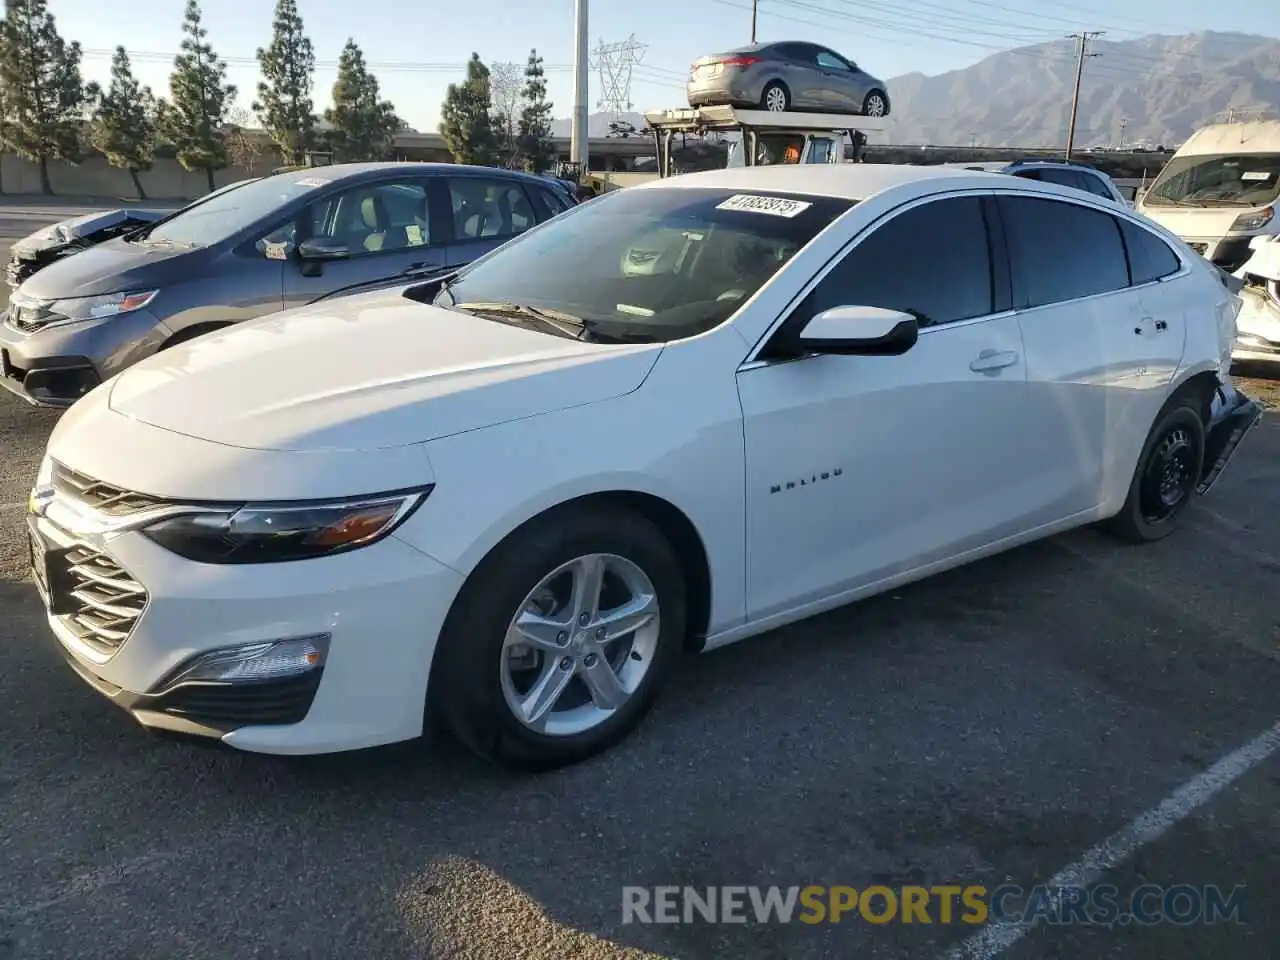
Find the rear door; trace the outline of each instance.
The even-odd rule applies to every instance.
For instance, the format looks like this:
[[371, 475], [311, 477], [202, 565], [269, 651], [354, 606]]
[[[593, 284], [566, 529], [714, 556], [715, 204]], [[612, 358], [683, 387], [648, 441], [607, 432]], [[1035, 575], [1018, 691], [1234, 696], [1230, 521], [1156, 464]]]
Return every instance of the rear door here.
[[460, 267], [480, 257], [535, 225], [538, 221], [534, 207], [520, 182], [514, 178], [479, 175], [452, 175], [445, 178], [452, 229], [452, 236], [448, 251], [449, 267]]
[[[292, 229], [294, 240], [276, 250], [287, 261], [284, 277], [284, 305], [297, 306], [383, 280], [407, 277], [447, 265], [447, 235], [429, 203], [431, 178], [419, 175], [357, 185], [320, 199], [306, 207], [296, 222], [285, 229]], [[301, 260], [296, 246], [310, 237], [327, 237], [341, 242], [349, 252], [346, 258], [321, 262]]]
[[1163, 396], [1166, 379], [1156, 358], [1161, 349], [1154, 317], [1132, 286], [1119, 219], [1106, 212], [1065, 198], [1006, 194], [999, 196], [999, 209], [1010, 256], [1014, 300], [1026, 350], [1029, 411], [1039, 426], [1022, 455], [1032, 468], [1044, 523], [1096, 509], [1123, 470], [1117, 452], [1138, 422], [1149, 425]]

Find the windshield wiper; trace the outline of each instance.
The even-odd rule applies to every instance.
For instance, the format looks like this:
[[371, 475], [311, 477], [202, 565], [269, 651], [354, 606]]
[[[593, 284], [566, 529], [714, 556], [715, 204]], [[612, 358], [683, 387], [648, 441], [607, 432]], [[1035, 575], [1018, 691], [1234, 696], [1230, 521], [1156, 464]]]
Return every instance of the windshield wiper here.
[[592, 330], [592, 325], [587, 321], [568, 313], [540, 308], [513, 302], [464, 302], [454, 304], [454, 308], [475, 313], [527, 318], [552, 328], [562, 334], [579, 339]]

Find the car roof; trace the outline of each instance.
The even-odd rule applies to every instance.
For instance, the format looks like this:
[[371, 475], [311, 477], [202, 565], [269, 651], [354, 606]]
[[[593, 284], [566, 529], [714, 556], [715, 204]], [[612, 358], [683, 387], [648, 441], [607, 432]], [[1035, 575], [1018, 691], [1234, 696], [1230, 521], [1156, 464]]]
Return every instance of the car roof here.
[[949, 188], [962, 188], [967, 185], [989, 187], [993, 176], [940, 165], [872, 164], [829, 164], [770, 165], [711, 170], [652, 180], [628, 189], [660, 189], [666, 187], [692, 187], [789, 192], [859, 200], [895, 186], [926, 181], [947, 180]]
[[364, 179], [378, 179], [385, 175], [408, 171], [416, 173], [458, 176], [497, 176], [535, 183], [543, 183], [541, 179], [525, 172], [492, 167], [433, 162], [398, 161], [333, 164], [289, 170], [263, 179], [274, 177], [311, 177], [334, 182]]

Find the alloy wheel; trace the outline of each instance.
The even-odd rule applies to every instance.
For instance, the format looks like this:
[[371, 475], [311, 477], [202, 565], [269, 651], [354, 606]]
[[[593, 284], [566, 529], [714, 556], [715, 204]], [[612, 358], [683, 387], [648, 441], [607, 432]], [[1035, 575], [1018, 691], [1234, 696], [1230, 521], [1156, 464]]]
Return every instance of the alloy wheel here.
[[657, 650], [660, 631], [659, 599], [650, 578], [634, 562], [613, 554], [589, 554], [565, 563], [545, 576], [526, 597], [508, 627], [501, 654], [500, 683], [508, 707], [521, 725], [546, 736], [570, 736], [591, 730], [608, 720], [634, 695], [649, 672]]
[[765, 101], [766, 109], [771, 112], [782, 112], [786, 110], [787, 106], [787, 100], [785, 91], [780, 86], [774, 86], [767, 92]]

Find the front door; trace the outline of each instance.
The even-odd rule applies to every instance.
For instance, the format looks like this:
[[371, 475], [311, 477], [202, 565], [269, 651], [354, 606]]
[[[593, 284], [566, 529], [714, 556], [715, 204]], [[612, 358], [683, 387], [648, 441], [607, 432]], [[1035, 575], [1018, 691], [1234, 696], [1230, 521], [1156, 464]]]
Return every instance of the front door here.
[[[260, 242], [267, 255], [275, 254], [287, 260], [283, 287], [285, 307], [302, 305], [323, 297], [377, 281], [405, 277], [447, 264], [447, 235], [430, 211], [428, 178], [419, 176], [356, 186], [322, 199], [306, 208], [297, 223], [284, 228], [293, 230], [291, 242], [274, 247], [271, 236]], [[296, 242], [306, 237], [326, 237], [339, 241], [349, 252], [344, 259], [305, 263], [298, 255]]]
[[784, 322], [795, 325], [835, 305], [866, 305], [918, 312], [923, 326], [914, 348], [898, 357], [817, 356], [745, 366], [738, 378], [746, 441], [749, 616], [758, 619], [960, 553], [1022, 530], [1035, 496], [1027, 492], [1020, 449], [1032, 427], [1024, 413], [1025, 369], [1017, 320], [1007, 309], [1007, 273], [993, 268], [984, 199], [973, 195], [931, 200], [906, 209], [865, 233]]

